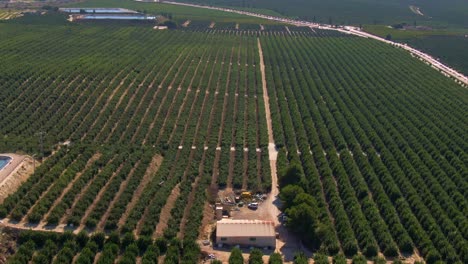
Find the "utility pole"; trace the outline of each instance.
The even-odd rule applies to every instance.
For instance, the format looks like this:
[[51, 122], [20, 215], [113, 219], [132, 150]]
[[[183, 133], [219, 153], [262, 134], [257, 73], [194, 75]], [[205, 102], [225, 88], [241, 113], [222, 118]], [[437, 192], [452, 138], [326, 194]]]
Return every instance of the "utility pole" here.
[[44, 153], [43, 149], [43, 145], [44, 137], [47, 133], [44, 131], [40, 131], [36, 133], [39, 137], [40, 148], [41, 158], [41, 164], [43, 161]]

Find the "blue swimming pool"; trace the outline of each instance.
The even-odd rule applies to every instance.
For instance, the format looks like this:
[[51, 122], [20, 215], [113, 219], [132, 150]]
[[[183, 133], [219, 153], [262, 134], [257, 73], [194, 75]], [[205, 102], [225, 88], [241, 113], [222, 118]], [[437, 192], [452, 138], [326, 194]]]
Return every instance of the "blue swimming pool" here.
[[11, 160], [11, 158], [9, 157], [4, 156], [0, 156], [0, 170], [2, 170]]

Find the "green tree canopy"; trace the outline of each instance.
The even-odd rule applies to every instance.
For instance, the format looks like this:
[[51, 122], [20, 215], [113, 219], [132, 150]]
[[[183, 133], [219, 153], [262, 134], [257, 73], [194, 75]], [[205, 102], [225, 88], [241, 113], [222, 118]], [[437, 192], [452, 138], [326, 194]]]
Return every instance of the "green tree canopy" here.
[[299, 252], [295, 253], [294, 258], [294, 262], [292, 263], [297, 264], [308, 264], [308, 259], [306, 255], [302, 252]]
[[345, 264], [347, 263], [346, 258], [343, 254], [339, 254], [333, 257], [333, 264]]
[[385, 258], [380, 257], [376, 257], [375, 259], [374, 257], [374, 264], [384, 264], [388, 262], [384, 259]]
[[288, 185], [281, 189], [280, 196], [280, 198], [283, 204], [283, 207], [286, 209], [293, 205], [295, 199], [298, 194], [304, 193], [304, 192], [303, 188], [297, 185]]
[[312, 207], [305, 203], [301, 203], [290, 208], [286, 210], [288, 217], [286, 225], [290, 230], [298, 234], [310, 234], [311, 232], [315, 233], [315, 229], [317, 225], [317, 217], [316, 213]]
[[281, 255], [278, 253], [276, 252], [272, 254], [271, 253], [268, 264], [282, 264], [283, 262]]
[[366, 264], [367, 262], [366, 258], [363, 255], [359, 254], [357, 255], [355, 255], [352, 260], [352, 264]]
[[298, 205], [303, 203], [308, 205], [314, 209], [315, 211], [317, 207], [317, 203], [314, 197], [311, 195], [307, 193], [300, 193], [298, 194], [297, 194], [293, 201], [294, 206], [295, 205]]
[[263, 258], [262, 260], [263, 252], [260, 250], [255, 248], [250, 252], [249, 259], [249, 264], [263, 264]]
[[283, 187], [292, 184], [300, 184], [302, 183], [304, 178], [305, 178], [303, 170], [300, 164], [299, 164], [295, 162], [291, 162], [289, 166], [287, 168], [284, 175], [280, 175], [279, 183], [280, 187]]
[[229, 264], [243, 264], [244, 262], [244, 261], [241, 250], [239, 248], [235, 247], [234, 247], [231, 252], [229, 259]]
[[314, 255], [314, 263], [317, 264], [327, 264], [329, 263], [328, 258], [328, 256], [322, 253], [317, 253], [315, 254]]

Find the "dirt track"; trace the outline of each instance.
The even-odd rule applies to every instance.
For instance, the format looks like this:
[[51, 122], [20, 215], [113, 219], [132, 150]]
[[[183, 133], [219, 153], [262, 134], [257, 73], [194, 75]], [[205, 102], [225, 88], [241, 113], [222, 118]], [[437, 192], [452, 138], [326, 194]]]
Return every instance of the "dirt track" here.
[[275, 224], [275, 228], [280, 237], [280, 238], [276, 240], [276, 251], [282, 254], [286, 263], [292, 262], [294, 254], [297, 250], [301, 250], [307, 254], [305, 255], [310, 255], [307, 249], [304, 248], [298, 238], [292, 235], [280, 222], [279, 217], [281, 213], [280, 209], [279, 192], [277, 180], [276, 162], [278, 153], [274, 140], [272, 127], [272, 123], [269, 103], [269, 99], [266, 80], [265, 67], [262, 48], [260, 39], [257, 39], [260, 59], [260, 69], [262, 77], [263, 96], [265, 107], [269, 145], [268, 150], [271, 170], [272, 184], [272, 188], [270, 193], [267, 198], [258, 210], [266, 212], [269, 217]]
[[172, 191], [168, 198], [166, 203], [162, 209], [161, 208], [160, 218], [153, 235], [154, 240], [155, 238], [163, 236], [164, 232], [168, 225], [169, 220], [171, 217], [171, 212], [174, 207], [177, 200], [180, 194], [180, 184], [177, 184]]
[[260, 39], [257, 39], [258, 46], [260, 59], [260, 68], [262, 80], [263, 96], [265, 107], [269, 145], [268, 149], [269, 153], [269, 157], [271, 170], [272, 184], [272, 190], [264, 204], [268, 207], [268, 213], [269, 211], [272, 222], [273, 220], [276, 226], [280, 225], [278, 217], [281, 213], [279, 209], [275, 204], [279, 191], [277, 185], [276, 161], [278, 151], [277, 153], [276, 147], [274, 141], [270, 108], [269, 103], [269, 99], [266, 80], [265, 66], [263, 56], [263, 52], [261, 44]]

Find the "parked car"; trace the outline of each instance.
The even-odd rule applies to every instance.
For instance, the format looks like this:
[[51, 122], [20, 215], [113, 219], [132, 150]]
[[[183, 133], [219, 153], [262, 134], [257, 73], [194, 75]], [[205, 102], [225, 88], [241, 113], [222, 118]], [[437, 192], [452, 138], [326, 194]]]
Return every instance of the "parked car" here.
[[253, 209], [257, 209], [258, 207], [258, 203], [254, 202], [253, 203], [249, 203], [248, 206], [248, 208]]

